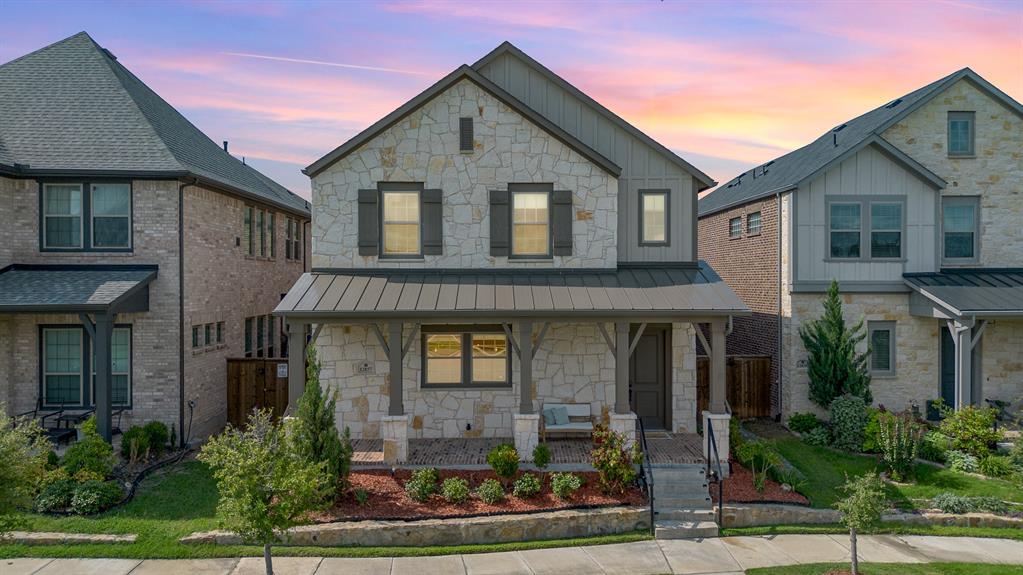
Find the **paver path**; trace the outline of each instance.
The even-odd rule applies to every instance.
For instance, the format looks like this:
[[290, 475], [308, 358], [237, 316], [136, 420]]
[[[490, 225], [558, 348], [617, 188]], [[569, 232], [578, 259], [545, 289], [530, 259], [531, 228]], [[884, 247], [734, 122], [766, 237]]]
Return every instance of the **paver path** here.
[[[749, 568], [825, 562], [848, 561], [848, 538], [840, 535], [778, 535], [750, 537], [731, 537], [695, 540], [661, 540], [609, 545], [481, 554], [407, 558], [337, 558], [279, 557], [274, 559], [275, 571], [280, 575], [401, 575], [412, 573], [419, 575], [529, 575], [554, 574], [561, 575], [602, 573], [608, 575], [708, 574], [721, 575], [741, 574]], [[861, 560], [868, 562], [907, 563], [942, 561], [1013, 564], [1023, 564], [1023, 541], [964, 537], [905, 536], [860, 536]], [[204, 575], [264, 575], [262, 558], [178, 560], [62, 559], [20, 559], [0, 560], [0, 572], [4, 575], [78, 575], [89, 574], [118, 575], [174, 575], [182, 573], [198, 573]]]

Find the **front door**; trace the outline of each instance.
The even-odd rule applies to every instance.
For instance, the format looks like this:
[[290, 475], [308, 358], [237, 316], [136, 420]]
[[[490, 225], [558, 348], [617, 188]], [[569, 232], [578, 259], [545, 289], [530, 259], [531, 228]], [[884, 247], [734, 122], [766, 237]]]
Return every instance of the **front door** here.
[[950, 332], [944, 325], [940, 325], [941, 340], [940, 349], [940, 358], [941, 396], [946, 406], [955, 406], [955, 347], [953, 339]]
[[[670, 412], [668, 408], [671, 399], [668, 386], [670, 369], [670, 326], [661, 326], [647, 325], [630, 359], [630, 399], [631, 409], [641, 418], [645, 429], [670, 429]], [[635, 338], [638, 329], [638, 325], [633, 325], [630, 334], [630, 341]]]

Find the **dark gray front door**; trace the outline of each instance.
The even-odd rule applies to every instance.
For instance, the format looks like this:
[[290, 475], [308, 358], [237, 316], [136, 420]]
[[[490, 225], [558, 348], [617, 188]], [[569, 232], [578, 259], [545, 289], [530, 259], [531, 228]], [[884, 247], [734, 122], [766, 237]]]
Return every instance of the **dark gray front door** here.
[[[646, 429], [670, 429], [670, 413], [668, 409], [670, 398], [668, 385], [670, 338], [670, 326], [648, 326], [644, 331], [630, 359], [630, 401], [632, 410], [641, 418]], [[634, 338], [638, 327], [634, 325], [631, 331], [630, 340]]]
[[955, 406], [955, 347], [953, 339], [949, 331], [946, 326], [940, 325], [939, 329], [941, 334], [940, 357], [941, 396], [946, 406]]

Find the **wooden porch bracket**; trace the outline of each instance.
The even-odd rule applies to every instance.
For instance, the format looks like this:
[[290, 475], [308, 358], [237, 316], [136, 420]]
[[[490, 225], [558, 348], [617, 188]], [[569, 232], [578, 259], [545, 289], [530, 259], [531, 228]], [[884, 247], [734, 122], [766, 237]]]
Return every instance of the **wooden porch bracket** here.
[[512, 347], [514, 353], [517, 358], [521, 359], [521, 350], [518, 342], [514, 336], [511, 324], [505, 323], [501, 323], [502, 327]]
[[543, 342], [548, 329], [550, 325], [550, 322], [545, 322], [538, 335], [536, 343], [533, 347], [533, 355], [535, 356]]
[[390, 356], [390, 349], [385, 337], [380, 329], [379, 325], [374, 323], [370, 325], [371, 329], [377, 338], [378, 342], [383, 349], [386, 355]]
[[647, 323], [641, 323], [638, 329], [634, 338], [630, 343], [629, 348], [629, 356], [631, 359], [631, 356], [638, 344], [647, 326]]
[[709, 357], [712, 351], [711, 347], [701, 329], [698, 325], [693, 327], [695, 327], [695, 331], [697, 336]]
[[321, 323], [317, 324], [311, 336], [309, 343], [311, 345], [315, 343], [324, 325], [325, 324]]
[[598, 322], [597, 325], [599, 330], [612, 354], [617, 355], [616, 347], [603, 322]]

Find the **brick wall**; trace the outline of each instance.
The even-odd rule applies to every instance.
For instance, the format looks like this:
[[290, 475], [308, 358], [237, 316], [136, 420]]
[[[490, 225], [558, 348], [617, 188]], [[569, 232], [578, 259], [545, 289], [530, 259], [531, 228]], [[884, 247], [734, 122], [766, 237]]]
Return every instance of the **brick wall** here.
[[[701, 218], [698, 226], [699, 257], [709, 263], [753, 312], [753, 316], [733, 318], [733, 332], [727, 339], [727, 355], [764, 355], [772, 357], [772, 408], [776, 413], [779, 407], [778, 372], [778, 223], [778, 209], [776, 197], [771, 197]], [[761, 233], [752, 235], [747, 233], [747, 215], [761, 212]], [[729, 219], [742, 217], [742, 232], [740, 238], [729, 238]]]

